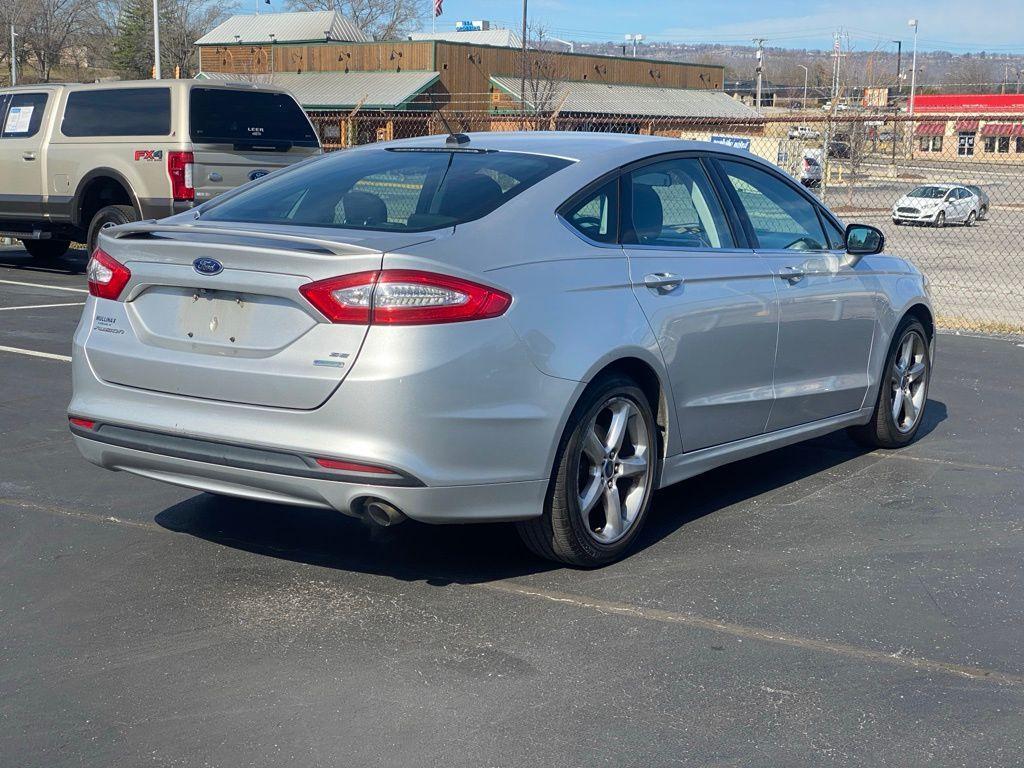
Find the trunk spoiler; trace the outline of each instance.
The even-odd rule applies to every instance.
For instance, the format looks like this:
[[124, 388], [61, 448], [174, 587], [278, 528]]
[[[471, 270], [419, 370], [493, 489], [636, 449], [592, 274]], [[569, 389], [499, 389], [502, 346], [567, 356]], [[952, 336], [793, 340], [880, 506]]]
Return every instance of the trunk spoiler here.
[[[269, 248], [285, 246], [292, 249], [339, 255], [380, 253], [381, 249], [310, 236], [235, 227], [181, 224], [174, 225], [162, 224], [151, 220], [126, 224], [102, 231], [101, 236], [118, 240], [147, 239], [151, 236], [171, 235], [190, 240], [200, 240], [205, 236], [215, 239], [225, 239], [251, 242], [264, 240]], [[430, 236], [420, 242], [434, 239]]]

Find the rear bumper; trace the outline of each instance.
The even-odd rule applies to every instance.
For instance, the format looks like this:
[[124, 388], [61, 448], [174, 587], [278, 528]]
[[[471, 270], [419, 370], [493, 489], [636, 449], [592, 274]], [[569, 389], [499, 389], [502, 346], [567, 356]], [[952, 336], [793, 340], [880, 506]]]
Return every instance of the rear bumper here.
[[[122, 440], [102, 442], [82, 433], [74, 438], [86, 459], [108, 469], [127, 471], [199, 490], [251, 498], [352, 511], [353, 502], [369, 495], [390, 502], [411, 518], [431, 523], [521, 519], [540, 515], [563, 422], [585, 384], [542, 374], [532, 363], [505, 319], [435, 326], [373, 327], [356, 363], [334, 393], [318, 408], [303, 410], [246, 405], [231, 401], [193, 398], [118, 385], [102, 380], [91, 363], [88, 345], [98, 299], [90, 299], [75, 337], [73, 351], [73, 396], [68, 412], [75, 416], [132, 432], [158, 435], [161, 445]], [[310, 475], [313, 456], [390, 468], [420, 487], [382, 483], [378, 477], [343, 480]], [[222, 447], [224, 455], [211, 454], [210, 445]], [[164, 450], [169, 440], [177, 445], [174, 451]]]
[[123, 471], [176, 485], [217, 494], [246, 498], [265, 502], [328, 508], [352, 515], [365, 498], [382, 499], [392, 504], [412, 519], [428, 523], [490, 522], [528, 519], [541, 513], [548, 484], [546, 480], [442, 487], [389, 486], [295, 476], [199, 461], [149, 452], [101, 442], [75, 434], [73, 438], [78, 449], [88, 461], [110, 470]]

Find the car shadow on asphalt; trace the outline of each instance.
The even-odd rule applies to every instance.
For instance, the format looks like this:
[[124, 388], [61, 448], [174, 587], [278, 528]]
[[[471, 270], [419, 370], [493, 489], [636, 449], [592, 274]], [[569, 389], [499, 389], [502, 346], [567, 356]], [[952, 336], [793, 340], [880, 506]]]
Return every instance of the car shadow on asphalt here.
[[[536, 558], [523, 547], [511, 523], [440, 526], [407, 521], [394, 527], [381, 528], [332, 511], [199, 494], [157, 513], [156, 522], [165, 528], [239, 550], [300, 563], [444, 586], [454, 583], [471, 584], [498, 580], [558, 569], [558, 565]], [[744, 460], [694, 477], [658, 492], [648, 520], [636, 544], [632, 557], [706, 515], [770, 492], [858, 458], [869, 451], [841, 432]], [[926, 438], [948, 416], [945, 404], [931, 399], [917, 439]]]
[[0, 248], [0, 266], [21, 271], [48, 274], [81, 275], [85, 273], [88, 257], [88, 253], [83, 249], [71, 249], [63, 256], [51, 259], [34, 258], [22, 249], [10, 249]]

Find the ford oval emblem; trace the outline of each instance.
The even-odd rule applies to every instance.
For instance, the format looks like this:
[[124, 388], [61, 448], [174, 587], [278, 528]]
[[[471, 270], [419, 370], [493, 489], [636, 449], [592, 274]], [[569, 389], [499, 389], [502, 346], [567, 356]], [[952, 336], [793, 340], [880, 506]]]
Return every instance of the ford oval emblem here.
[[269, 171], [265, 169], [257, 169], [252, 171], [248, 174], [248, 178], [250, 181], [254, 181], [265, 176], [269, 174]]
[[220, 274], [223, 270], [223, 265], [215, 259], [206, 257], [202, 257], [193, 260], [193, 268], [197, 273], [210, 276]]

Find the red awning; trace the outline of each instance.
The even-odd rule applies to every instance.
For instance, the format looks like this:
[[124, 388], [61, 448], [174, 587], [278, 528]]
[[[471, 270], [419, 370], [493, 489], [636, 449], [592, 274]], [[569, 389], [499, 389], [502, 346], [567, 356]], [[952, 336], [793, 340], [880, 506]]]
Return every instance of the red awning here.
[[941, 122], [927, 122], [925, 123], [919, 123], [916, 127], [915, 134], [918, 136], [942, 136], [945, 132], [945, 123]]
[[961, 120], [956, 120], [955, 129], [958, 132], [977, 132], [979, 125], [979, 120], [972, 120], [965, 119]]
[[1006, 137], [1014, 135], [1015, 124], [1011, 123], [988, 123], [982, 128], [981, 135], [987, 137]]

